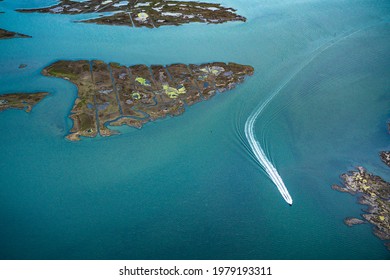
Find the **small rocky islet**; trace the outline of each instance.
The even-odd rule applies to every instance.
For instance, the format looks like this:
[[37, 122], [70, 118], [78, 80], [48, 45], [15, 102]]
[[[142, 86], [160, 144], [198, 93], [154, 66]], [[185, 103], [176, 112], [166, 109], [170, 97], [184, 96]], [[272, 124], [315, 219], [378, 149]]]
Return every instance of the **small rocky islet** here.
[[67, 138], [72, 141], [80, 140], [80, 135], [85, 137], [108, 136], [119, 133], [106, 127], [126, 125], [141, 128], [145, 123], [169, 116], [176, 116], [182, 114], [185, 108], [203, 100], [208, 100], [217, 93], [232, 89], [238, 84], [243, 82], [245, 77], [253, 74], [254, 70], [251, 66], [229, 63], [216, 62], [197, 65], [174, 64], [166, 66], [158, 65], [147, 66], [143, 65], [124, 66], [117, 63], [105, 63], [101, 61], [93, 61], [81, 60], [77, 61], [59, 61], [43, 69], [43, 75], [61, 78], [71, 81], [78, 87], [78, 96], [74, 104], [70, 117], [73, 121], [73, 126]]
[[5, 39], [22, 38], [31, 38], [31, 36], [26, 35], [10, 31], [3, 29], [0, 28], [0, 39]]
[[73, 15], [82, 14], [99, 14], [99, 16], [90, 19], [79, 21], [81, 22], [111, 25], [123, 25], [131, 27], [140, 27], [157, 28], [163, 26], [187, 24], [193, 22], [215, 24], [233, 21], [246, 21], [245, 17], [236, 14], [234, 9], [224, 7], [219, 4], [185, 1], [155, 0], [130, 0], [126, 1], [120, 0], [90, 0], [79, 2], [68, 0], [61, 0], [58, 4], [48, 7], [33, 9], [20, 9], [16, 11], [27, 13], [37, 12], [41, 13], [64, 14], [69, 14]]
[[[388, 166], [390, 167], [390, 151], [381, 151], [379, 154], [382, 161], [384, 163]], [[390, 122], [388, 123], [387, 124], [387, 128], [389, 135], [390, 133]]]
[[382, 151], [381, 153], [380, 151], [380, 155], [381, 159], [386, 165], [390, 167], [390, 151]]
[[14, 109], [25, 110], [26, 112], [30, 112], [35, 105], [48, 95], [48, 93], [46, 92], [39, 92], [35, 93], [21, 93], [5, 94], [1, 94], [0, 97], [0, 112], [6, 110], [10, 109]]

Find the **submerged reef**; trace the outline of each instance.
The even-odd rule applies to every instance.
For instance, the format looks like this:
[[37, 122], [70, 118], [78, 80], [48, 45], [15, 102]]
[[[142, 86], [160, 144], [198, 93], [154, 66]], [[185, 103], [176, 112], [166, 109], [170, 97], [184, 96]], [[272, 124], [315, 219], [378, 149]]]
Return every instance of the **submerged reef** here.
[[78, 96], [73, 107], [70, 117], [73, 121], [73, 126], [67, 138], [72, 141], [80, 140], [80, 136], [88, 137], [103, 136], [108, 136], [119, 133], [106, 127], [126, 125], [141, 128], [145, 123], [169, 116], [176, 116], [183, 113], [186, 105], [190, 106], [195, 103], [209, 99], [217, 93], [232, 89], [238, 84], [243, 82], [245, 77], [253, 74], [254, 70], [251, 66], [242, 65], [233, 63], [228, 64], [217, 62], [198, 65], [173, 64], [168, 66], [156, 65], [149, 66], [143, 65], [134, 65], [129, 67], [114, 63], [107, 64], [101, 61], [93, 61], [81, 60], [77, 61], [58, 61], [43, 70], [43, 75], [66, 79], [78, 86]]
[[4, 94], [0, 95], [0, 112], [9, 109], [16, 109], [25, 110], [26, 112], [30, 112], [35, 105], [48, 95], [48, 93], [46, 92], [40, 92], [36, 93], [24, 93]]
[[[351, 171], [340, 176], [343, 182], [343, 186], [333, 185], [332, 189], [358, 196], [358, 200], [360, 204], [367, 205], [368, 207], [364, 212], [366, 213], [361, 215], [365, 220], [374, 225], [373, 232], [376, 236], [383, 240], [390, 240], [390, 184], [381, 178], [368, 172], [362, 167], [358, 167], [356, 171]], [[362, 223], [359, 219], [348, 218], [344, 221], [349, 226]], [[389, 242], [385, 245], [390, 249]]]
[[351, 217], [347, 217], [349, 218], [345, 218], [344, 221], [345, 224], [351, 227], [351, 226], [365, 223], [365, 221], [357, 218]]
[[58, 14], [88, 14], [99, 13], [98, 17], [80, 21], [83, 22], [110, 25], [123, 25], [133, 27], [141, 27], [156, 28], [167, 25], [180, 25], [193, 22], [197, 22], [215, 24], [233, 21], [246, 21], [246, 18], [236, 14], [234, 9], [224, 7], [218, 4], [184, 1], [156, 0], [130, 0], [126, 1], [114, 0], [93, 0], [78, 2], [67, 0], [61, 0], [58, 4], [48, 7], [33, 9], [19, 9], [18, 12], [34, 12]]
[[21, 38], [31, 38], [31, 36], [26, 35], [18, 33], [13, 32], [3, 29], [0, 28], [0, 39], [4, 39]]

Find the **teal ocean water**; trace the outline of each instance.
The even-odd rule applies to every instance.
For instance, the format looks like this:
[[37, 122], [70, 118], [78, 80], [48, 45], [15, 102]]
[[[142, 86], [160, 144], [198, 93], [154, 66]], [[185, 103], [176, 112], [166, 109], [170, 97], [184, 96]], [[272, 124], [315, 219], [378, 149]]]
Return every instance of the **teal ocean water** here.
[[[57, 1], [6, 0], [0, 3], [0, 27], [30, 35], [32, 39], [0, 40], [0, 93], [47, 91], [51, 94], [29, 113], [13, 110], [0, 112], [0, 259], [390, 259], [390, 253], [372, 233], [369, 224], [349, 228], [342, 223], [346, 216], [359, 216], [362, 208], [354, 197], [331, 190], [330, 185], [340, 182], [338, 175], [360, 164], [390, 181], [389, 169], [379, 160], [378, 151], [390, 148], [386, 125], [389, 118], [390, 92], [390, 2], [373, 0], [213, 0], [234, 8], [249, 20], [245, 23], [230, 23], [219, 25], [191, 24], [178, 27], [166, 27], [153, 30], [74, 23], [80, 16], [16, 13], [14, 9], [50, 5]], [[234, 90], [188, 108], [182, 116], [150, 123], [141, 129], [123, 128], [121, 135], [105, 138], [85, 139], [75, 144], [64, 139], [72, 124], [68, 116], [76, 95], [76, 87], [65, 80], [44, 77], [39, 74], [45, 66], [59, 59], [97, 59], [130, 65], [143, 64], [200, 63], [214, 61], [235, 62], [254, 66], [256, 73]], [[254, 162], [240, 140], [246, 120], [254, 109], [279, 88], [278, 93], [255, 124], [256, 136], [279, 171], [294, 201], [292, 208], [286, 204], [273, 184]], [[17, 69], [23, 62], [28, 68]]]

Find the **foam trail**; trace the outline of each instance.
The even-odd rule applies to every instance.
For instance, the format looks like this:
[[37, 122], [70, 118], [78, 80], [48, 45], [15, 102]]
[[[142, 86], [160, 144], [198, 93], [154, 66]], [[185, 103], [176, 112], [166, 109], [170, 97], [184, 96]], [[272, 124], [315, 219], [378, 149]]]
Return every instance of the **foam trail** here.
[[254, 154], [257, 160], [264, 169], [269, 177], [273, 182], [276, 186], [284, 199], [288, 204], [292, 205], [293, 200], [288, 191], [282, 179], [277, 170], [271, 162], [267, 157], [265, 153], [257, 139], [254, 133], [254, 125], [259, 115], [263, 112], [266, 107], [272, 100], [290, 81], [319, 55], [329, 48], [342, 40], [343, 40], [368, 27], [362, 28], [351, 33], [332, 40], [325, 44], [319, 47], [314, 51], [312, 56], [302, 63], [269, 97], [250, 115], [245, 124], [245, 135], [249, 143], [250, 147]]
[[293, 201], [281, 177], [276, 169], [268, 159], [256, 138], [254, 132], [254, 124], [258, 115], [262, 112], [269, 102], [273, 99], [274, 95], [271, 95], [256, 111], [252, 113], [248, 119], [245, 124], [245, 134], [252, 150], [256, 158], [265, 170], [268, 175], [273, 182], [277, 187], [282, 196], [288, 204], [292, 205]]

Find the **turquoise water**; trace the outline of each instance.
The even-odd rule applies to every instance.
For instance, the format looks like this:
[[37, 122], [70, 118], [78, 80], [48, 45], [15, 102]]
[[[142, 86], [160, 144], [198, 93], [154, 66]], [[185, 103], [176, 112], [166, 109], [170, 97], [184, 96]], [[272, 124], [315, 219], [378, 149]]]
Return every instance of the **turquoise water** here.
[[[247, 17], [248, 22], [217, 25], [192, 24], [179, 27], [166, 27], [155, 30], [72, 23], [84, 16], [75, 16], [15, 13], [13, 9], [51, 5], [57, 1], [6, 0], [0, 4], [0, 27], [30, 35], [32, 39], [0, 40], [0, 93], [28, 91], [50, 91], [50, 96], [37, 105], [30, 114], [13, 110], [0, 113], [0, 259], [390, 259], [390, 254], [372, 233], [369, 224], [349, 228], [341, 221], [347, 216], [359, 216], [361, 207], [354, 197], [331, 190], [329, 186], [340, 181], [338, 175], [360, 164], [390, 181], [389, 169], [379, 161], [378, 151], [390, 148], [385, 124], [389, 118], [390, 62], [390, 3], [386, 1], [319, 1], [223, 0], [222, 4], [237, 8], [239, 13]], [[121, 135], [108, 138], [85, 139], [74, 144], [63, 139], [72, 125], [68, 115], [76, 95], [75, 86], [63, 80], [43, 77], [39, 73], [45, 66], [59, 59], [98, 59], [130, 65], [139, 64], [201, 63], [211, 61], [230, 61], [255, 66], [256, 74], [234, 90], [188, 108], [182, 116], [150, 123], [142, 129], [123, 128]], [[255, 108], [285, 82], [279, 93], [256, 124], [257, 137], [278, 169], [295, 202], [291, 208], [283, 200], [276, 188], [254, 162], [239, 139], [247, 118]], [[21, 63], [29, 65], [24, 69], [17, 69]]]

